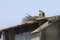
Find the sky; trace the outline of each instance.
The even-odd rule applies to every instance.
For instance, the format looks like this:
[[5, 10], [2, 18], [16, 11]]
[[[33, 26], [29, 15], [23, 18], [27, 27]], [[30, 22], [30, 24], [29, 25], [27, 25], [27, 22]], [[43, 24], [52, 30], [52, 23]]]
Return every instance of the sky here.
[[43, 10], [41, 11], [45, 12], [46, 17], [54, 16], [59, 15], [60, 15], [60, 0], [0, 0], [0, 30], [6, 28], [10, 27], [21, 24], [21, 21], [26, 15], [27, 12], [28, 14], [34, 16], [38, 16], [39, 14], [39, 10]]

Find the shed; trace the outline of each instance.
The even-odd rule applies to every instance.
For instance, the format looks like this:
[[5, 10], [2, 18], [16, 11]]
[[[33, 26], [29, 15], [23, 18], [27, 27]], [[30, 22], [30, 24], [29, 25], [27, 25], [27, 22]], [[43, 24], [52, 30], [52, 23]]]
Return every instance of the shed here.
[[2, 34], [3, 36], [3, 40], [60, 40], [60, 15], [56, 16], [50, 17], [36, 18], [34, 21], [30, 21], [24, 24], [18, 25], [8, 28], [0, 30], [0, 39]]

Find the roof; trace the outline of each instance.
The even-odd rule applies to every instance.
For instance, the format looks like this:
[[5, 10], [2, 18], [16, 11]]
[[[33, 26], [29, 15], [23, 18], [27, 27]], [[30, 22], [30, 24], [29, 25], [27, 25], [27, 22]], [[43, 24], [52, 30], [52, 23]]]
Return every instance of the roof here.
[[48, 20], [52, 22], [55, 21], [59, 21], [60, 19], [60, 15], [56, 16], [48, 17], [39, 18], [37, 18], [33, 21], [30, 21], [24, 24], [18, 25], [16, 25], [12, 27], [7, 28], [0, 30], [1, 31], [11, 29], [17, 28], [30, 25], [40, 22], [42, 20]]

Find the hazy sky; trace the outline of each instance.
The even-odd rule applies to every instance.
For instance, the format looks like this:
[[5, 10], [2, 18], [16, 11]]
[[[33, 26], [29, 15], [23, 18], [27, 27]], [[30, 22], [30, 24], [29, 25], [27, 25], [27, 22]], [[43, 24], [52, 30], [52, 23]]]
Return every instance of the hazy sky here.
[[0, 29], [8, 27], [14, 26], [21, 23], [22, 18], [26, 16], [25, 12], [26, 13], [27, 13], [33, 16], [35, 15], [35, 16], [39, 14], [39, 10], [43, 10], [45, 12], [46, 16], [49, 16], [60, 15], [60, 0], [0, 0]]

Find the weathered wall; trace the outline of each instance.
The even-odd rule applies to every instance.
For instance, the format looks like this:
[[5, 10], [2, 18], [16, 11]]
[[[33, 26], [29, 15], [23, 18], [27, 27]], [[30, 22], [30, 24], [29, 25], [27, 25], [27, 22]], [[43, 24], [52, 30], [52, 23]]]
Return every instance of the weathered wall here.
[[3, 36], [2, 34], [0, 40], [3, 40]]
[[49, 26], [43, 30], [42, 31], [42, 35], [40, 36], [42, 36], [41, 40], [60, 40], [60, 20], [59, 22], [55, 22], [53, 23]]
[[14, 40], [40, 40], [40, 33], [31, 34], [28, 32], [24, 32], [26, 33], [22, 33], [16, 34], [14, 38], [16, 39]]

